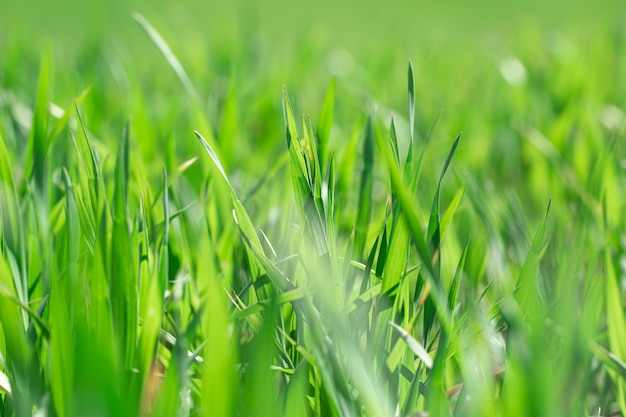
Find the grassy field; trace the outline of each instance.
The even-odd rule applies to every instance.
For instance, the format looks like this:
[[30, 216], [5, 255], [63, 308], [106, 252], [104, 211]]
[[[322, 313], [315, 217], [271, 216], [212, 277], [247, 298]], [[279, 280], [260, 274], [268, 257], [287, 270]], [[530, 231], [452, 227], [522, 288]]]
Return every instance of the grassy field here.
[[359, 9], [346, 2], [256, 6], [242, 1], [230, 6], [111, 1], [91, 6], [65, 0], [33, 9], [32, 0], [0, 5], [0, 393], [0, 416], [626, 416], [626, 94], [626, 30], [619, 24], [626, 10], [618, 1], [599, 1], [593, 10], [581, 3], [515, 4], [509, 8], [482, 0], [473, 7], [449, 1], [434, 8], [394, 1], [385, 6], [366, 1]]

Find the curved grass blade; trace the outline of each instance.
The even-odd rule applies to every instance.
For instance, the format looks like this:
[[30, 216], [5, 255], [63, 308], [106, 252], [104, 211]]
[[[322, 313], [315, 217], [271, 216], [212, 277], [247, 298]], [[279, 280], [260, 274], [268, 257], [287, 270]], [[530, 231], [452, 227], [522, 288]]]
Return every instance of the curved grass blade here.
[[91, 85], [90, 87], [85, 88], [64, 111], [62, 116], [56, 123], [50, 134], [49, 142], [51, 146], [58, 137], [64, 128], [68, 123], [75, 110], [79, 104], [83, 102], [88, 95], [91, 90]]
[[136, 11], [132, 16], [138, 23], [150, 38], [160, 52], [174, 71], [188, 94], [196, 104], [200, 103], [199, 96], [186, 72], [180, 62], [164, 39], [148, 20]]
[[442, 169], [439, 179], [435, 195], [432, 206], [428, 230], [428, 238], [434, 251], [438, 250], [440, 243], [441, 236], [440, 227], [440, 195], [442, 182], [450, 164], [462, 135], [462, 131], [455, 140], [447, 156]]
[[433, 367], [433, 360], [428, 353], [424, 347], [410, 334], [400, 326], [395, 323], [390, 321], [389, 324], [397, 330], [402, 338], [417, 358], [419, 358], [425, 366], [429, 369]]
[[601, 345], [593, 341], [589, 341], [590, 348], [596, 356], [599, 359], [609, 368], [615, 372], [622, 380], [626, 380], [626, 364], [619, 358]]

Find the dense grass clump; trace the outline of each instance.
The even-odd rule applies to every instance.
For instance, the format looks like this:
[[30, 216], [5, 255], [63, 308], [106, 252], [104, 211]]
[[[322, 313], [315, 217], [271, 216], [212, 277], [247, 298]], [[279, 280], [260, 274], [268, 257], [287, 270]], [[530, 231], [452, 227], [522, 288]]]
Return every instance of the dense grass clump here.
[[180, 55], [145, 17], [135, 14], [147, 57], [144, 63], [123, 47], [97, 44], [64, 61], [45, 49], [36, 72], [31, 58], [40, 53], [8, 38], [0, 54], [0, 416], [424, 416], [577, 416], [626, 414], [625, 224], [624, 79], [623, 29], [598, 33], [574, 42], [555, 32], [529, 31], [505, 48], [418, 49], [413, 62], [388, 51], [366, 56], [312, 42], [291, 51], [290, 75], [279, 53], [265, 47], [218, 49], [209, 60], [200, 47]]

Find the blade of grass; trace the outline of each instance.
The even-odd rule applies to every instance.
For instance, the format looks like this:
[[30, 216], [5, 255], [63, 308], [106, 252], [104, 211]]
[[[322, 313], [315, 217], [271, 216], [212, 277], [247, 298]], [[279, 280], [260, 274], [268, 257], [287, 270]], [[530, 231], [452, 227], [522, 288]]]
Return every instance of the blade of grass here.
[[415, 98], [414, 75], [413, 67], [411, 59], [409, 60], [408, 69], [408, 95], [409, 117], [409, 145], [406, 163], [413, 165], [414, 130], [415, 132]]
[[[609, 242], [609, 237], [605, 236], [606, 242], [604, 251], [605, 273], [605, 279], [606, 315], [608, 330], [609, 345], [610, 351], [614, 356], [623, 361], [626, 357], [626, 344], [623, 343], [626, 339], [626, 322], [618, 280], [613, 261]], [[619, 406], [622, 413], [626, 413], [626, 379], [617, 375], [611, 375], [615, 382], [616, 395]], [[606, 197], [603, 201], [604, 205], [603, 228], [608, 236], [608, 215], [606, 208]]]
[[424, 364], [429, 369], [433, 367], [433, 360], [428, 353], [422, 344], [419, 342], [405, 330], [401, 327], [395, 323], [390, 321], [389, 324], [395, 329], [396, 329], [409, 348]]
[[28, 141], [28, 155], [26, 159], [26, 171], [29, 177], [34, 179], [38, 191], [43, 193], [46, 177], [48, 164], [46, 158], [49, 146], [48, 130], [48, 98], [50, 74], [50, 53], [48, 49], [43, 55], [41, 59], [35, 106], [31, 128]]
[[200, 98], [185, 70], [178, 59], [172, 51], [167, 43], [159, 33], [148, 20], [136, 11], [132, 16], [147, 34], [173, 70], [188, 94], [196, 104], [200, 103]]

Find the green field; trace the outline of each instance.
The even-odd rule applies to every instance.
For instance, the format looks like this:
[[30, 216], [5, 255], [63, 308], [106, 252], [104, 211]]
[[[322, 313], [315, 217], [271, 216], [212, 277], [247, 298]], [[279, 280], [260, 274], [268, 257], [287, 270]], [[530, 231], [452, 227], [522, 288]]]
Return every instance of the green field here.
[[103, 2], [3, 1], [0, 12], [0, 416], [96, 416], [626, 416], [626, 25], [626, 7], [619, 1], [497, 3], [492, 1], [423, 3], [330, 1], [293, 3], [237, 1], [231, 4], [135, 0]]

